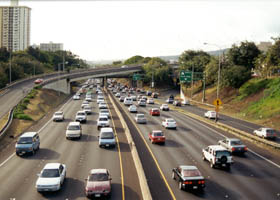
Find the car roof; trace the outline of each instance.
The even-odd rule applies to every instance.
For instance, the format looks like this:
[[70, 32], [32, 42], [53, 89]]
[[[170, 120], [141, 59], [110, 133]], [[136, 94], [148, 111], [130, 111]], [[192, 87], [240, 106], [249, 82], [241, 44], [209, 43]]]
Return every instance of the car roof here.
[[59, 113], [63, 114], [63, 111], [58, 111], [54, 113], [59, 114], [61, 114]]
[[26, 132], [19, 137], [32, 137], [36, 134], [38, 133], [36, 132]]
[[110, 127], [106, 127], [108, 128], [101, 128], [101, 132], [113, 132], [113, 129]]
[[165, 120], [171, 120], [176, 121], [172, 118], [165, 118]]
[[236, 138], [227, 138], [227, 140], [232, 141], [240, 141], [240, 139]]
[[47, 163], [44, 167], [44, 169], [58, 169], [61, 163]]
[[90, 172], [90, 174], [96, 174], [103, 173], [107, 173], [107, 169], [91, 169]]
[[228, 150], [224, 147], [220, 145], [211, 145], [208, 147], [212, 148], [212, 149], [217, 151], [218, 150], [226, 150], [226, 151]]
[[78, 111], [77, 113], [85, 113], [85, 111], [83, 109], [82, 111]]
[[80, 125], [80, 122], [70, 122], [69, 125]]
[[179, 167], [184, 170], [197, 170], [199, 169], [195, 166], [189, 165], [180, 165]]
[[144, 114], [140, 113], [142, 114], [138, 114], [135, 116], [144, 116]]
[[164, 131], [160, 130], [154, 130], [151, 132], [155, 133], [160, 132], [162, 133]]

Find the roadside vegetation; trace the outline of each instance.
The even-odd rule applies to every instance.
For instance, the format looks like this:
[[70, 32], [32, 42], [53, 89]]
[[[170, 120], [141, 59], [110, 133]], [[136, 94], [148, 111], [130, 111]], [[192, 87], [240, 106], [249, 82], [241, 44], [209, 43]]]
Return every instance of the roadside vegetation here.
[[63, 55], [65, 59], [65, 71], [67, 71], [78, 68], [85, 68], [89, 66], [76, 55], [69, 51], [58, 51], [54, 52], [42, 51], [37, 48], [35, 49], [30, 47], [23, 51], [19, 51], [10, 53], [7, 49], [3, 47], [4, 48], [0, 48], [0, 88], [4, 87], [9, 83], [10, 65], [11, 63], [11, 75], [12, 81], [15, 81], [24, 78], [45, 73], [48, 73], [60, 70], [62, 71]]

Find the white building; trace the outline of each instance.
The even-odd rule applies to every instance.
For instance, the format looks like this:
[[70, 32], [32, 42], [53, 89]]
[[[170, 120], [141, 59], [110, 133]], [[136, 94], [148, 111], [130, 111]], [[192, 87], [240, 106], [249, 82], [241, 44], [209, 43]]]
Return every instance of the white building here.
[[47, 43], [40, 43], [40, 50], [46, 51], [50, 51], [53, 52], [61, 50], [62, 52], [63, 48], [63, 44], [61, 43], [56, 43], [51, 42]]
[[8, 50], [17, 51], [26, 49], [30, 44], [30, 26], [31, 8], [24, 6], [18, 6], [16, 1], [15, 1], [11, 3], [14, 6], [1, 6], [0, 9], [0, 47], [6, 47]]

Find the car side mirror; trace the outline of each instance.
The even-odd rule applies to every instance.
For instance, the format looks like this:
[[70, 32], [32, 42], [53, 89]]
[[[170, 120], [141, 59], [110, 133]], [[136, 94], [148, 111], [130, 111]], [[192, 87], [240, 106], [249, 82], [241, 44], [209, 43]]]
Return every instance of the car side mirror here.
[[85, 181], [89, 180], [87, 179], [89, 178], [85, 178]]
[[37, 176], [40, 176], [42, 174], [38, 173]]
[[109, 178], [109, 180], [112, 180], [112, 178]]

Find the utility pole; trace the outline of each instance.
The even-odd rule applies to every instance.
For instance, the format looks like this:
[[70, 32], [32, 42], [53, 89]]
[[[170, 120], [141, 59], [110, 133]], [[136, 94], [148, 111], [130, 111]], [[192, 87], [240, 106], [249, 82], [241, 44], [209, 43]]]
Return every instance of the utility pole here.
[[11, 59], [12, 49], [10, 49], [9, 62], [9, 81], [11, 85], [12, 80], [12, 76], [11, 69], [12, 71], [11, 66], [12, 65], [11, 61], [12, 63]]
[[204, 72], [203, 75], [203, 92], [202, 103], [204, 103], [205, 99], [205, 86], [206, 82], [205, 84], [206, 80], [206, 72]]
[[63, 52], [63, 70], [62, 70], [64, 73], [65, 65], [65, 52]]
[[191, 98], [192, 100], [193, 92], [193, 85], [194, 71], [194, 66], [192, 63], [192, 76], [191, 89]]

